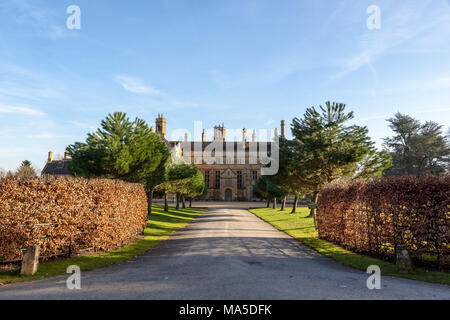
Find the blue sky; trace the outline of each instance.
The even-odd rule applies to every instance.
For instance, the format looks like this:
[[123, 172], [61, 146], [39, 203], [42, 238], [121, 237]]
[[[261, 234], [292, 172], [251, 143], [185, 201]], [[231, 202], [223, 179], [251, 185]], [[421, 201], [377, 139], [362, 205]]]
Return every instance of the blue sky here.
[[[379, 143], [383, 137], [391, 135], [385, 120], [398, 111], [410, 114], [421, 120], [434, 120], [447, 127], [450, 123], [450, 0], [393, 1], [370, 0], [349, 1], [199, 0], [156, 0], [148, 1], [90, 0], [50, 1], [32, 0], [0, 0], [0, 169], [15, 169], [23, 159], [30, 159], [39, 169], [44, 165], [49, 149], [61, 155], [67, 145], [84, 139], [109, 112], [124, 111], [134, 118], [138, 116], [152, 123], [158, 113], [164, 113], [168, 121], [169, 138], [176, 128], [193, 129], [194, 120], [202, 120], [206, 129], [224, 121], [227, 128], [274, 128], [283, 118], [289, 122], [294, 117], [301, 117], [307, 107], [320, 105], [328, 100], [346, 103], [348, 109], [355, 111], [355, 123], [368, 126], [372, 138]], [[73, 3], [81, 8], [81, 30], [66, 29], [66, 8]], [[369, 30], [366, 25], [368, 6], [374, 4], [381, 8], [381, 30]]]

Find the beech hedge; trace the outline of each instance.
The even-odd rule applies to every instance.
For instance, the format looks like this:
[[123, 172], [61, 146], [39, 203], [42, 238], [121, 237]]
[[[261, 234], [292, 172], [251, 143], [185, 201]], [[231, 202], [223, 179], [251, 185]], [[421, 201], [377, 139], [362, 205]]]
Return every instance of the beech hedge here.
[[143, 186], [116, 180], [71, 178], [48, 181], [41, 179], [22, 180], [12, 179], [0, 179], [0, 261], [21, 260], [23, 253], [23, 249], [31, 245], [40, 245], [41, 256], [47, 256], [79, 251], [87, 248], [97, 251], [108, 251], [122, 246], [132, 240], [146, 227], [147, 219], [147, 197]]
[[347, 249], [356, 252], [391, 259], [395, 256], [395, 247], [399, 244], [407, 245], [411, 258], [425, 262], [434, 260], [441, 265], [450, 263], [450, 175], [441, 177], [428, 175], [423, 177], [406, 176], [381, 178], [367, 181], [355, 181], [347, 183], [330, 184], [321, 191], [318, 202], [317, 219], [320, 238], [338, 244]]

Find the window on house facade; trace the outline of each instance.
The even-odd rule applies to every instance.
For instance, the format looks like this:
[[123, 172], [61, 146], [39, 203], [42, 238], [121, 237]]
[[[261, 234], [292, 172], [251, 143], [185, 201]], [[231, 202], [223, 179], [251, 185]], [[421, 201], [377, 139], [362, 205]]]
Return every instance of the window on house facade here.
[[258, 171], [257, 170], [253, 170], [252, 173], [252, 178], [255, 182], [258, 178]]
[[208, 189], [210, 185], [210, 173], [209, 171], [205, 171], [204, 176], [205, 185]]
[[243, 187], [242, 171], [237, 171], [237, 185], [238, 189], [242, 189]]
[[220, 188], [220, 171], [216, 171], [215, 174], [215, 188]]

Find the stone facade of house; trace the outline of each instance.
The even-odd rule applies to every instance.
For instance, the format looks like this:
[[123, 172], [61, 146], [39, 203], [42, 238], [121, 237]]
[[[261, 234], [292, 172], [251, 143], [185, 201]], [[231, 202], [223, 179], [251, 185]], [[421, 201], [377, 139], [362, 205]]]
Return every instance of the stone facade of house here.
[[[189, 163], [194, 163], [204, 176], [204, 180], [208, 188], [208, 200], [243, 201], [253, 201], [253, 187], [261, 172], [262, 164], [258, 155], [260, 151], [264, 153], [270, 153], [272, 142], [257, 142], [256, 133], [254, 130], [251, 139], [247, 142], [247, 130], [243, 128], [241, 141], [227, 142], [225, 138], [225, 128], [224, 124], [214, 127], [214, 137], [212, 141], [206, 141], [206, 135], [204, 130], [202, 136], [202, 141], [188, 141], [187, 134], [184, 141], [168, 141], [166, 137], [166, 129], [167, 121], [161, 113], [156, 119], [154, 130], [167, 144], [172, 151]], [[53, 153], [49, 152], [48, 161], [42, 172], [42, 176], [65, 176], [70, 175], [68, 168], [71, 160], [67, 152], [62, 160], [53, 160]], [[281, 120], [281, 137], [285, 137], [285, 122]], [[274, 134], [278, 135], [277, 128]]]

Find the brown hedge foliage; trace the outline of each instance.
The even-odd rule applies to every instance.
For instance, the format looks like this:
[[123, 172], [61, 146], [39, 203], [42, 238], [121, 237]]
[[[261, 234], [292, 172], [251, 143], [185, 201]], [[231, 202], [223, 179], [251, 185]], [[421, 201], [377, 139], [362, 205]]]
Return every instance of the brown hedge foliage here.
[[45, 256], [67, 252], [70, 247], [73, 252], [83, 248], [93, 248], [93, 250], [110, 250], [121, 246], [132, 239], [145, 228], [147, 219], [147, 199], [145, 191], [142, 185], [128, 183], [115, 180], [70, 178], [72, 179], [58, 179], [47, 182], [41, 179], [22, 180], [10, 179], [0, 179], [0, 260], [9, 260], [22, 259], [22, 249], [33, 244], [38, 244], [41, 248], [41, 255]]
[[450, 262], [450, 176], [439, 177], [430, 175], [418, 178], [413, 176], [392, 177], [363, 181], [328, 185], [320, 193], [318, 203], [317, 218], [320, 238], [340, 245], [349, 250], [385, 258], [392, 258], [395, 254], [395, 245], [400, 244], [406, 244], [413, 259], [425, 261], [427, 256], [434, 256], [441, 265]]

